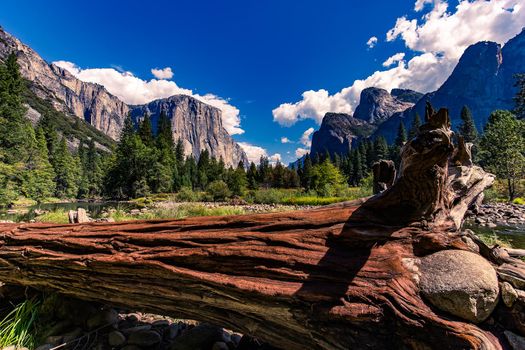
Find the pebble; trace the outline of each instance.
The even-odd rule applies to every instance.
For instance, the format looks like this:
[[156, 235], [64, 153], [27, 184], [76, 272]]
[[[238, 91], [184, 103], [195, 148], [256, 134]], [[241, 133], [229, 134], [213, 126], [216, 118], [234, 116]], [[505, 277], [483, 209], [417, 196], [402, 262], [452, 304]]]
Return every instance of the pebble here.
[[158, 332], [152, 331], [142, 331], [133, 333], [129, 336], [128, 343], [132, 345], [136, 345], [142, 347], [150, 347], [157, 344], [161, 342], [161, 337]]
[[126, 340], [126, 338], [121, 332], [117, 331], [112, 331], [112, 332], [108, 334], [108, 342], [110, 346], [112, 346], [116, 347], [125, 344]]
[[229, 349], [228, 345], [224, 342], [215, 342], [212, 347], [212, 350], [229, 350]]
[[170, 324], [171, 323], [167, 320], [156, 320], [151, 324], [153, 327], [162, 328], [168, 327]]
[[113, 309], [107, 309], [96, 314], [87, 320], [87, 327], [90, 329], [94, 329], [108, 325], [116, 324], [118, 321], [118, 313]]
[[151, 330], [151, 325], [147, 324], [142, 325], [124, 329], [120, 330], [126, 334], [129, 334], [138, 332], [147, 331]]

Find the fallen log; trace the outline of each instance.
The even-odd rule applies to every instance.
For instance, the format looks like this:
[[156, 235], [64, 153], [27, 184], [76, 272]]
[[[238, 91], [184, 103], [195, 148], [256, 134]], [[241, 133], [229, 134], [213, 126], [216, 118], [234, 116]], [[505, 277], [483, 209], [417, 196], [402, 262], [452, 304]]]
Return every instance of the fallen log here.
[[501, 349], [502, 344], [490, 329], [443, 311], [422, 297], [420, 289], [420, 259], [443, 250], [472, 250], [458, 231], [467, 208], [494, 179], [473, 164], [460, 164], [464, 157], [455, 157], [457, 165], [449, 162], [454, 150], [448, 112], [443, 109], [429, 117], [417, 136], [403, 147], [401, 169], [393, 186], [368, 200], [343, 203], [306, 211], [237, 216], [67, 225], [45, 224], [0, 224], [0, 282], [54, 291], [80, 299], [97, 301], [126, 308], [209, 322], [258, 337], [282, 349], [450, 348]]

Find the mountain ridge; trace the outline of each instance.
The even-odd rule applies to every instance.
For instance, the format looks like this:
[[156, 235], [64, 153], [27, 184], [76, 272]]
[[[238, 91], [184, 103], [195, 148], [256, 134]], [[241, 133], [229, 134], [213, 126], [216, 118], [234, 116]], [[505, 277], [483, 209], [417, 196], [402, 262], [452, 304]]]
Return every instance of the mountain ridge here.
[[[126, 116], [133, 109], [139, 107], [126, 104], [99, 84], [81, 81], [75, 77], [67, 70], [51, 63], [46, 62], [36, 51], [13, 36], [0, 27], [0, 61], [4, 60], [11, 51], [16, 53], [22, 76], [30, 82], [30, 88], [38, 98], [50, 102], [55, 109], [72, 117], [81, 118], [114, 140], [117, 140], [123, 127]], [[187, 95], [187, 99], [193, 99], [200, 104], [199, 110], [208, 116], [218, 120], [205, 122], [201, 125], [192, 124], [183, 126], [186, 128], [195, 128], [195, 134], [200, 134], [199, 138], [185, 138], [186, 154], [191, 154], [197, 158], [204, 149], [208, 150], [211, 156], [218, 158], [222, 157], [226, 164], [236, 166], [239, 160], [247, 161], [246, 154], [227, 132], [222, 124], [221, 111], [216, 108]], [[186, 136], [192, 134], [186, 130], [174, 130], [174, 140], [182, 135]], [[214, 134], [205, 135], [196, 130], [200, 128]], [[182, 126], [180, 122], [172, 119], [172, 124]], [[207, 143], [202, 141], [206, 138], [215, 141]], [[207, 128], [210, 123], [217, 126], [214, 128]], [[163, 100], [167, 100], [179, 95], [175, 95]], [[140, 106], [145, 106], [155, 101], [151, 101], [147, 104]], [[175, 115], [167, 115], [171, 118]], [[181, 117], [180, 113], [176, 116]]]

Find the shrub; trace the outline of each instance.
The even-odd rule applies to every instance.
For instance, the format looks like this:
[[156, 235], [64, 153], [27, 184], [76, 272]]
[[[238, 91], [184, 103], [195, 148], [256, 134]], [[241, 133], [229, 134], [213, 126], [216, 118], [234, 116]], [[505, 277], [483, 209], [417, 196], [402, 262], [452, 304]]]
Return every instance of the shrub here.
[[283, 190], [273, 189], [259, 189], [261, 190], [250, 191], [248, 195], [247, 195], [245, 199], [247, 202], [259, 204], [274, 204], [281, 203], [285, 198], [290, 197], [289, 193]]
[[200, 194], [192, 190], [192, 189], [188, 187], [184, 187], [176, 194], [176, 198], [178, 201], [185, 202], [196, 202], [201, 200], [201, 198]]
[[516, 197], [513, 201], [514, 204], [523, 205], [525, 205], [525, 198], [519, 197], [517, 199]]
[[210, 183], [207, 188], [207, 192], [211, 197], [213, 201], [223, 201], [227, 198], [231, 196], [231, 192], [228, 187], [228, 186], [224, 181], [220, 180], [217, 180]]

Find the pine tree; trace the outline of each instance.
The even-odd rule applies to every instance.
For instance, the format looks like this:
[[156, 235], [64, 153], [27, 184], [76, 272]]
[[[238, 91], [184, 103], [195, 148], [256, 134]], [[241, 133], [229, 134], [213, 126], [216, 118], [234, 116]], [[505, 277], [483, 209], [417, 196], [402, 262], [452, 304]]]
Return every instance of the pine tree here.
[[469, 142], [475, 144], [477, 143], [478, 134], [471, 112], [467, 106], [463, 106], [461, 113], [461, 119], [462, 121], [458, 129], [458, 133], [464, 138], [465, 142]]
[[313, 170], [313, 166], [312, 161], [310, 157], [310, 154], [306, 154], [305, 158], [304, 158], [302, 170], [301, 185], [308, 192], [311, 188], [312, 184]]
[[421, 120], [419, 115], [416, 111], [416, 113], [413, 120], [409, 130], [408, 139], [412, 139], [418, 134], [420, 126], [421, 126]]
[[227, 184], [229, 189], [234, 195], [241, 196], [244, 192], [247, 185], [247, 178], [244, 164], [241, 160], [237, 166], [237, 168], [233, 171], [229, 177]]
[[525, 73], [514, 74], [515, 82], [514, 86], [517, 88], [517, 92], [514, 97], [515, 107], [514, 112], [517, 117], [523, 119], [525, 116]]
[[51, 197], [54, 193], [55, 185], [53, 180], [55, 176], [52, 166], [49, 161], [49, 157], [46, 140], [42, 129], [38, 128], [36, 136], [32, 128], [30, 131], [29, 136], [31, 141], [29, 153], [29, 159], [26, 165], [26, 170], [23, 175], [24, 179], [23, 187], [23, 191], [26, 196], [40, 202], [46, 198]]
[[78, 192], [78, 184], [79, 170], [73, 157], [70, 153], [67, 147], [66, 139], [63, 137], [58, 147], [55, 151], [53, 159], [53, 164], [55, 176], [54, 180], [56, 185], [55, 196], [59, 198], [72, 198], [76, 196]]
[[256, 190], [258, 188], [258, 184], [257, 177], [258, 177], [257, 172], [257, 167], [254, 162], [251, 162], [247, 172], [247, 185], [248, 189], [252, 190]]
[[209, 182], [208, 175], [210, 171], [211, 165], [210, 154], [208, 150], [204, 149], [201, 153], [198, 160], [197, 165], [197, 182], [196, 186], [199, 188], [204, 190], [207, 186]]
[[271, 175], [271, 184], [273, 188], [284, 188], [286, 183], [285, 178], [285, 170], [282, 164], [283, 163], [277, 162], [275, 166], [271, 169], [272, 174]]
[[376, 161], [389, 159], [389, 155], [388, 146], [386, 139], [382, 136], [379, 136], [375, 139], [374, 144], [374, 150], [375, 155], [374, 162]]
[[355, 150], [352, 157], [353, 159], [353, 177], [352, 175], [353, 180], [352, 182], [354, 186], [359, 186], [359, 185], [364, 177], [365, 173], [363, 166], [363, 162], [361, 152], [359, 148], [359, 147], [355, 149]]
[[0, 161], [9, 164], [14, 164], [18, 162], [25, 162], [28, 158], [32, 142], [34, 146], [34, 132], [32, 141], [29, 129], [33, 129], [25, 116], [26, 108], [24, 107], [22, 95], [24, 86], [15, 54], [11, 52], [4, 63], [0, 65], [0, 150]]
[[100, 195], [102, 190], [103, 174], [101, 164], [101, 160], [96, 147], [94, 140], [90, 138], [86, 157], [86, 163], [85, 172], [87, 180], [88, 188], [88, 194], [87, 192], [89, 198], [94, 198]]
[[272, 170], [269, 163], [269, 159], [265, 156], [261, 156], [258, 168], [258, 180], [262, 187], [267, 188], [269, 188], [271, 183], [271, 175]]
[[139, 136], [144, 144], [145, 145], [150, 148], [154, 147], [154, 138], [152, 129], [151, 120], [149, 115], [146, 111], [141, 122], [140, 120], [138, 131]]
[[395, 141], [395, 145], [401, 148], [407, 141], [407, 135], [405, 127], [403, 122], [400, 122], [398, 129], [397, 134]]

